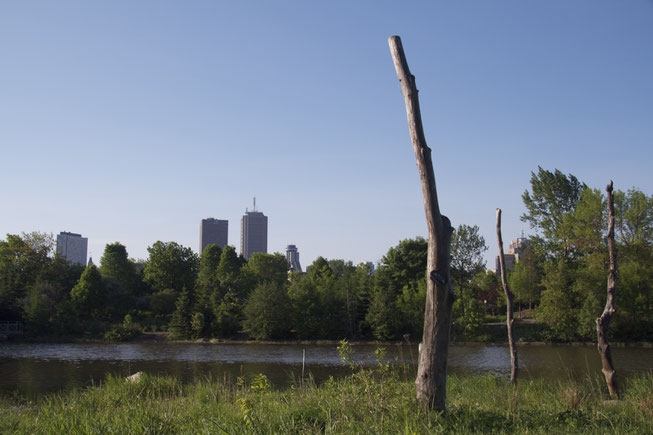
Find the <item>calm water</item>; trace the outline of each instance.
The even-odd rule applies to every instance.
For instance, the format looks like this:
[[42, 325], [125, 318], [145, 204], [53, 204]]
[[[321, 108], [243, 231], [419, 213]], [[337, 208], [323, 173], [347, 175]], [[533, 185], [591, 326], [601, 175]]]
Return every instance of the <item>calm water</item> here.
[[[0, 392], [5, 394], [17, 390], [23, 394], [35, 396], [54, 391], [85, 386], [101, 382], [108, 373], [125, 376], [140, 370], [154, 374], [174, 375], [187, 382], [203, 375], [221, 379], [261, 373], [266, 374], [275, 386], [283, 387], [289, 385], [302, 375], [302, 351], [306, 350], [305, 369], [319, 382], [331, 376], [344, 376], [351, 371], [341, 363], [336, 345], [265, 344], [184, 344], [150, 343], [93, 344], [32, 344], [0, 343]], [[549, 379], [600, 375], [600, 361], [596, 347], [543, 345], [519, 347], [521, 376], [525, 378], [542, 377]], [[491, 345], [451, 345], [449, 359], [449, 372], [455, 374], [495, 374], [509, 377], [510, 361], [507, 347]], [[653, 348], [614, 348], [613, 356], [619, 375], [627, 376], [653, 371]], [[386, 345], [388, 359], [407, 364], [413, 372], [417, 348], [404, 346]], [[355, 359], [364, 365], [374, 364], [374, 352], [376, 345], [355, 345]]]

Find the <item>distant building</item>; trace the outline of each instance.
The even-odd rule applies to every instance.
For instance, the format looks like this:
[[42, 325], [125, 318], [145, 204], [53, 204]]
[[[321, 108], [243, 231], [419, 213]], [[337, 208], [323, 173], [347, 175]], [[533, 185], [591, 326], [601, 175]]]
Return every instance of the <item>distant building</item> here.
[[[520, 261], [524, 254], [525, 249], [529, 244], [529, 239], [522, 237], [515, 239], [511, 241], [510, 246], [504, 253], [504, 259], [506, 270], [514, 271], [514, 265]], [[495, 270], [498, 276], [500, 273], [500, 263], [499, 256], [496, 256], [495, 263]]]
[[211, 218], [201, 219], [200, 230], [200, 256], [209, 244], [215, 244], [222, 248], [228, 245], [228, 220], [222, 220]]
[[256, 211], [256, 203], [254, 198], [254, 211], [246, 211], [241, 220], [241, 229], [240, 254], [248, 261], [254, 252], [267, 253], [267, 241], [268, 219], [262, 212]]
[[88, 239], [79, 234], [67, 232], [62, 232], [57, 235], [56, 248], [58, 254], [59, 254], [69, 262], [86, 266], [87, 264], [87, 251]]
[[286, 258], [289, 264], [290, 272], [302, 272], [302, 270], [299, 259], [299, 253], [297, 249], [296, 245], [288, 245], [286, 249]]

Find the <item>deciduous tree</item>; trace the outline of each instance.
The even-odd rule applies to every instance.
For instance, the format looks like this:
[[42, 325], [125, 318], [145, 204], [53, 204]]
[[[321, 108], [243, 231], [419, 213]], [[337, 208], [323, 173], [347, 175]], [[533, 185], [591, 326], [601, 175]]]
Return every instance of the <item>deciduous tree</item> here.
[[[479, 234], [479, 226], [469, 226], [461, 223], [455, 230], [452, 236], [451, 247], [451, 273], [453, 281], [458, 289], [460, 300], [464, 299], [464, 295], [463, 288], [468, 286], [474, 276], [485, 268], [485, 262], [483, 258], [483, 254], [488, 248], [482, 235]], [[464, 316], [464, 302], [461, 301], [462, 313]]]
[[179, 291], [185, 289], [192, 289], [194, 286], [199, 264], [199, 260], [196, 254], [189, 248], [184, 247], [174, 242], [165, 243], [157, 240], [151, 247], [148, 247], [149, 258], [144, 270], [144, 280], [151, 285], [154, 290], [159, 291], [166, 289], [173, 289]]
[[247, 300], [244, 310], [244, 320], [243, 325], [250, 336], [256, 339], [265, 339], [282, 338], [287, 337], [290, 329], [290, 325], [288, 313], [290, 306], [286, 284], [282, 284], [271, 280], [260, 283], [253, 291]]
[[562, 256], [568, 258], [574, 255], [571, 243], [572, 231], [569, 219], [570, 214], [575, 210], [577, 202], [586, 186], [582, 183], [572, 174], [566, 175], [557, 169], [553, 173], [538, 166], [538, 173], [531, 172], [531, 193], [527, 190], [521, 195], [528, 212], [521, 216], [522, 221], [527, 222], [542, 235], [547, 247], [547, 251], [558, 257]]

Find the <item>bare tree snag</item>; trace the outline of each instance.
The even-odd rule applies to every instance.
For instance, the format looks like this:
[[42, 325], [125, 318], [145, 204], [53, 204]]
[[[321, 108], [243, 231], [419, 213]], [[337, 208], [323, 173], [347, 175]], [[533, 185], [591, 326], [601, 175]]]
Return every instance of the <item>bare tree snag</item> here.
[[511, 376], [510, 380], [511, 384], [516, 385], [517, 383], [519, 368], [517, 351], [515, 341], [513, 325], [514, 321], [513, 316], [513, 295], [508, 284], [507, 279], [501, 229], [501, 208], [496, 208], [496, 226], [498, 243], [501, 278], [502, 283], [507, 302], [507, 308], [506, 319], [508, 335], [511, 360]]
[[607, 338], [609, 325], [612, 317], [616, 310], [615, 307], [616, 287], [618, 278], [617, 269], [617, 255], [614, 237], [614, 227], [615, 219], [613, 189], [613, 183], [612, 180], [606, 188], [608, 198], [609, 218], [609, 224], [607, 237], [609, 256], [609, 271], [607, 283], [607, 298], [604, 310], [600, 317], [596, 319], [597, 329], [597, 341], [598, 349], [602, 362], [602, 371], [605, 377], [611, 399], [619, 399], [619, 391], [616, 372], [612, 360], [610, 347]]
[[431, 154], [431, 149], [427, 146], [423, 130], [415, 78], [410, 72], [405, 56], [400, 38], [392, 35], [388, 41], [397, 74], [405, 100], [409, 129], [420, 177], [429, 236], [428, 241], [427, 272], [427, 288], [425, 308], [424, 330], [416, 380], [416, 396], [421, 408], [445, 411], [446, 397], [447, 364], [451, 314], [454, 297], [450, 276], [450, 246], [453, 229], [448, 218], [440, 214]]

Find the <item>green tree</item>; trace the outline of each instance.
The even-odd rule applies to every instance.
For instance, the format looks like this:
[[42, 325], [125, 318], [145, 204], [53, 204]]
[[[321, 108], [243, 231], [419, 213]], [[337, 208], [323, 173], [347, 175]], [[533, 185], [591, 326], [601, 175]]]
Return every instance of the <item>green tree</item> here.
[[80, 309], [87, 312], [103, 308], [105, 304], [104, 292], [104, 288], [101, 275], [95, 265], [91, 264], [85, 269], [76, 285], [71, 290], [70, 296]]
[[220, 300], [213, 299], [213, 311], [214, 317], [212, 329], [219, 337], [229, 337], [237, 334], [240, 330], [242, 324], [243, 314], [243, 303], [234, 291], [228, 290]]
[[288, 313], [290, 306], [286, 284], [282, 284], [272, 281], [266, 281], [256, 286], [256, 287], [250, 295], [244, 307], [244, 318], [243, 326], [250, 336], [256, 339], [265, 339], [282, 338], [287, 337], [290, 327]]
[[653, 257], [650, 253], [648, 257], [644, 256], [634, 259], [627, 259], [619, 264], [619, 270], [620, 279], [618, 286], [618, 307], [615, 317], [615, 334], [623, 340], [630, 340], [649, 341], [653, 340]]
[[31, 250], [39, 254], [41, 258], [50, 257], [54, 250], [55, 244], [55, 240], [52, 233], [44, 233], [42, 232], [35, 231], [28, 233], [23, 232], [20, 237]]
[[370, 336], [371, 332], [369, 326], [365, 318], [370, 306], [372, 294], [374, 286], [374, 266], [370, 263], [361, 263], [357, 266], [352, 278], [356, 289], [356, 320], [355, 318], [356, 331], [355, 336], [365, 337]]
[[147, 283], [151, 285], [154, 290], [159, 291], [166, 289], [173, 289], [179, 291], [185, 288], [193, 289], [197, 275], [199, 264], [198, 256], [189, 248], [184, 247], [174, 242], [165, 243], [157, 240], [151, 247], [148, 247], [149, 258], [144, 269], [144, 278]]
[[176, 307], [176, 303], [179, 296], [180, 292], [172, 289], [165, 289], [151, 295], [150, 300], [150, 308], [155, 314], [162, 315], [167, 315], [171, 314], [175, 311]]
[[238, 295], [239, 298], [244, 299], [248, 294], [250, 289], [248, 289], [242, 275], [241, 270], [246, 263], [243, 258], [237, 255], [234, 247], [230, 246], [225, 246], [222, 251], [217, 270], [217, 277], [220, 283], [222, 293], [220, 297], [228, 291], [231, 291]]
[[538, 166], [538, 173], [531, 173], [531, 193], [527, 190], [521, 195], [528, 212], [521, 216], [522, 221], [530, 223], [531, 227], [541, 233], [548, 252], [555, 257], [573, 257], [573, 250], [571, 244], [572, 237], [569, 216], [575, 210], [577, 201], [581, 198], [581, 192], [586, 188], [585, 184], [580, 182], [576, 177], [571, 174], [567, 175], [556, 169], [553, 173]]
[[357, 318], [358, 290], [354, 276], [356, 270], [352, 264], [343, 260], [326, 260], [320, 256], [308, 269], [308, 273], [304, 275], [297, 274], [293, 275], [289, 293], [294, 315], [293, 323], [299, 338], [332, 338], [353, 337], [357, 330]]
[[508, 279], [510, 287], [515, 294], [516, 298], [519, 303], [527, 303], [532, 310], [533, 305], [539, 302], [542, 289], [541, 284], [542, 276], [543, 272], [540, 266], [541, 262], [536, 257], [535, 250], [531, 244], [526, 247], [522, 256], [519, 261], [515, 264], [513, 272], [509, 274]]
[[572, 237], [571, 243], [574, 247], [576, 252], [579, 257], [590, 254], [601, 252], [607, 252], [607, 246], [605, 240], [605, 236], [607, 233], [607, 203], [602, 193], [597, 189], [585, 188], [582, 192], [574, 210], [570, 216], [571, 231]]
[[125, 315], [136, 303], [137, 292], [139, 294], [139, 279], [133, 262], [129, 261], [127, 252], [125, 246], [117, 242], [106, 245], [101, 261], [99, 269], [104, 281], [107, 300], [111, 301], [110, 308], [111, 315], [114, 320], [118, 320], [123, 319]]
[[572, 289], [574, 279], [573, 275], [573, 271], [563, 259], [555, 262], [550, 262], [545, 265], [542, 283], [544, 289], [541, 296], [541, 302], [535, 317], [549, 326], [554, 334], [554, 338], [569, 341], [575, 338], [578, 330], [577, 313], [578, 304], [574, 293]]
[[[451, 274], [453, 282], [458, 289], [460, 299], [464, 299], [464, 288], [468, 287], [473, 277], [478, 273], [484, 270], [485, 266], [485, 262], [483, 258], [483, 254], [488, 248], [483, 237], [479, 233], [479, 227], [462, 224], [453, 232], [451, 243]], [[461, 302], [462, 314], [464, 315], [465, 304]]]
[[190, 298], [188, 293], [185, 289], [179, 296], [176, 302], [176, 308], [169, 325], [170, 337], [173, 339], [186, 339], [190, 337], [192, 332], [191, 326], [192, 314], [192, 307]]
[[322, 277], [330, 275], [327, 262], [320, 256], [312, 265], [308, 267], [308, 271], [305, 275], [297, 274], [293, 275], [289, 291], [289, 298], [291, 303], [293, 318], [293, 327], [296, 331], [298, 338], [308, 339], [313, 338], [320, 338], [320, 325], [322, 321], [321, 314], [320, 298], [315, 283], [317, 281], [322, 280]]
[[[383, 258], [375, 275], [375, 280], [366, 320], [375, 338], [380, 339], [398, 338], [407, 333], [414, 333], [415, 328], [411, 326], [411, 322], [406, 320], [397, 305], [400, 297], [403, 301], [403, 308], [413, 312], [414, 302], [419, 299], [420, 288], [418, 282], [426, 277], [427, 241], [420, 237], [401, 241], [396, 247], [391, 247]], [[412, 301], [408, 305], [406, 301]]]
[[573, 294], [576, 297], [577, 305], [573, 307], [577, 310], [578, 328], [577, 333], [583, 339], [592, 341], [596, 339], [596, 320], [601, 314], [605, 305], [607, 277], [607, 270], [606, 266], [607, 256], [604, 251], [587, 255], [581, 259], [574, 275]]
[[409, 334], [414, 337], [421, 337], [423, 332], [425, 302], [426, 294], [426, 278], [424, 277], [416, 282], [414, 281], [404, 286], [396, 301], [396, 306], [401, 314], [402, 330], [403, 334]]
[[199, 312], [194, 312], [191, 318], [190, 325], [191, 334], [193, 338], [197, 338], [202, 336], [204, 332], [205, 328], [205, 319], [203, 313]]
[[38, 282], [29, 287], [24, 307], [24, 316], [26, 330], [35, 335], [41, 335], [48, 332], [50, 328], [51, 318], [54, 314], [54, 306], [51, 295], [57, 292], [50, 283], [44, 282]]
[[454, 303], [452, 311], [453, 311], [452, 317], [457, 319], [453, 329], [458, 333], [462, 333], [467, 338], [475, 339], [484, 320], [484, 304], [474, 297], [473, 290], [467, 286], [464, 291], [467, 295], [467, 297], [457, 299]]
[[137, 292], [138, 282], [138, 278], [136, 274], [135, 268], [133, 263], [129, 261], [126, 247], [118, 242], [107, 244], [100, 262], [100, 266], [99, 270], [102, 276], [106, 278], [111, 277], [117, 281], [127, 295], [133, 295]]
[[204, 250], [200, 258], [199, 269], [196, 285], [196, 297], [199, 309], [203, 312], [209, 307], [211, 295], [220, 291], [220, 281], [217, 273], [220, 262], [222, 252], [222, 248], [215, 244], [209, 244]]
[[391, 292], [388, 288], [376, 288], [372, 298], [366, 320], [372, 331], [374, 338], [381, 340], [386, 340], [395, 339], [402, 335], [401, 322], [399, 311], [396, 306], [396, 295]]
[[107, 300], [105, 293], [105, 287], [100, 273], [95, 265], [91, 264], [85, 269], [76, 285], [71, 289], [70, 296], [74, 308], [80, 319], [80, 326], [86, 331], [93, 333], [99, 332], [102, 328], [101, 323], [108, 319], [108, 312], [110, 307], [107, 304]]
[[209, 244], [204, 250], [200, 258], [198, 277], [196, 282], [195, 293], [195, 310], [202, 314], [203, 323], [203, 329], [200, 334], [207, 334], [209, 325], [214, 321], [214, 315], [212, 307], [212, 300], [216, 298], [222, 298], [221, 287], [217, 272], [220, 261], [222, 250], [218, 245], [213, 244]]
[[246, 273], [253, 279], [254, 283], [259, 284], [263, 282], [270, 281], [278, 283], [282, 283], [288, 280], [288, 272], [289, 266], [285, 256], [279, 253], [270, 254], [258, 253], [254, 253], [250, 258], [248, 262], [244, 268]]
[[616, 191], [615, 195], [616, 231], [620, 242], [628, 247], [635, 246], [640, 246], [650, 248], [653, 244], [653, 195], [648, 196], [638, 189], [634, 188], [629, 190], [625, 193], [621, 191]]
[[23, 301], [27, 294], [28, 288], [38, 281], [40, 275], [51, 261], [48, 255], [52, 248], [47, 242], [43, 242], [47, 237], [38, 233], [31, 233], [27, 235], [23, 233], [24, 239], [20, 236], [8, 234], [6, 241], [0, 241], [0, 319], [18, 320], [22, 317]]

